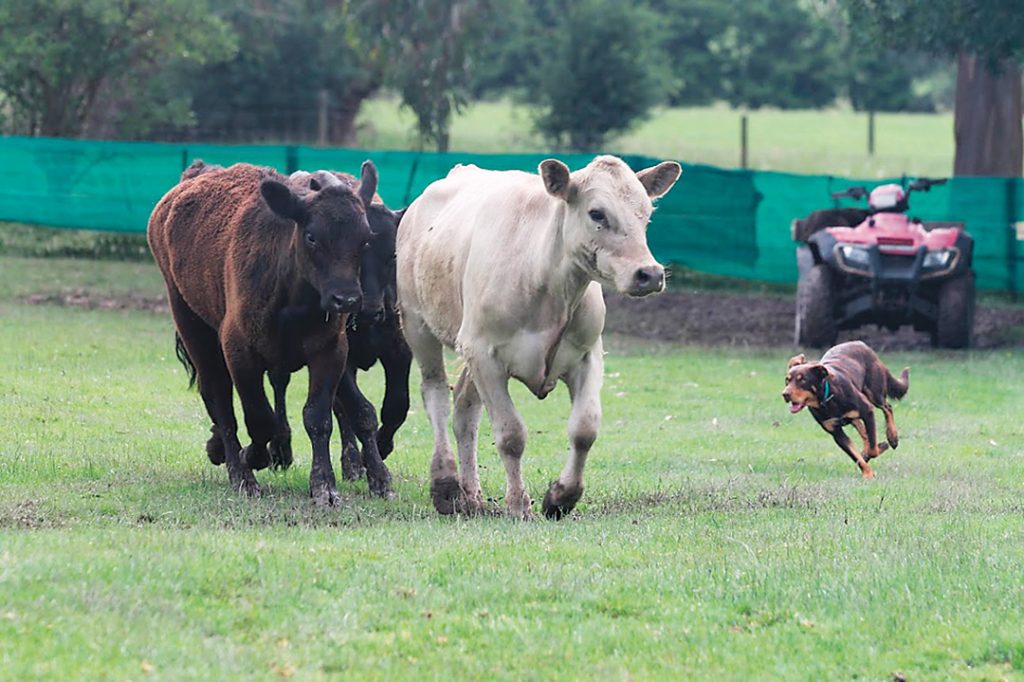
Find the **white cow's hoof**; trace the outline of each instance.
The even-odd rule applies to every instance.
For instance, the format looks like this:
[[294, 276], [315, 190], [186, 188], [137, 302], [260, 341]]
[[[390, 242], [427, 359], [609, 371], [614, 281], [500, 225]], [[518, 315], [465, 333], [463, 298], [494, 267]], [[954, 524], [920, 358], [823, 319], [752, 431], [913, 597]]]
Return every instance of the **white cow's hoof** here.
[[583, 494], [583, 487], [568, 488], [555, 479], [551, 485], [544, 498], [542, 506], [545, 517], [555, 520], [559, 520], [571, 512]]

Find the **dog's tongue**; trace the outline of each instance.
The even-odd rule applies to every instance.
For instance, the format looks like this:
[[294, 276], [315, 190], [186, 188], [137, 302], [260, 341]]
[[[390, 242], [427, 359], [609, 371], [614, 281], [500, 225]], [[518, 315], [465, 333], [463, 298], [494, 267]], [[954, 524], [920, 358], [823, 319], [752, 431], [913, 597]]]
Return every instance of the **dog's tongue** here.
[[802, 403], [791, 403], [789, 407], [791, 413], [797, 413], [804, 408], [805, 405]]

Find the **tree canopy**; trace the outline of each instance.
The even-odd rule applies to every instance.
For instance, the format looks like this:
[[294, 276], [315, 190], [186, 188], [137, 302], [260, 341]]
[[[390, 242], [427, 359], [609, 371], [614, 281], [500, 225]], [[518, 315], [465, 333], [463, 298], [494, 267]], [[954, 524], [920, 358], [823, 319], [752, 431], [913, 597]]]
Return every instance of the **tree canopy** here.
[[[650, 0], [641, 3], [595, 0], [267, 0], [0, 0], [0, 133], [170, 139], [321, 141], [341, 145], [355, 143], [355, 122], [363, 100], [385, 89], [395, 93], [415, 115], [415, 133], [421, 145], [447, 148], [451, 119], [471, 97], [512, 97], [537, 106], [536, 129], [561, 146], [589, 150], [638, 123], [655, 105], [725, 102], [736, 107], [819, 108], [845, 101], [860, 109], [927, 110], [934, 106], [933, 75], [951, 69], [949, 55], [968, 49], [997, 62], [1020, 54], [1023, 16], [1009, 0]], [[895, 37], [888, 49], [879, 49], [873, 31]]]

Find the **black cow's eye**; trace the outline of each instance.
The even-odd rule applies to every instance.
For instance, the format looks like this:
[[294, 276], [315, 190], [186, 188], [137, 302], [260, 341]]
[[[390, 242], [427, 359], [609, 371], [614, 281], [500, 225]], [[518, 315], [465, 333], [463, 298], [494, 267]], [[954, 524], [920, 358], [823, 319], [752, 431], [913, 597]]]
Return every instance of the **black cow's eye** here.
[[316, 239], [312, 232], [306, 230], [305, 235], [305, 239], [307, 243], [311, 246], [316, 246]]
[[604, 222], [606, 218], [604, 212], [596, 209], [591, 209], [588, 214], [591, 219], [595, 222], [600, 223]]

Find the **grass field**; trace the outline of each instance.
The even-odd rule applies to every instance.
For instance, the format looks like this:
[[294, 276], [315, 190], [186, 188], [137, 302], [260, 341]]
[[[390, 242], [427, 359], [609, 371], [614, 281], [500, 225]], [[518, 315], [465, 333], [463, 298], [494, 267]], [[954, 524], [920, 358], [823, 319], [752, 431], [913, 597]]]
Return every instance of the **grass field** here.
[[[789, 416], [779, 396], [788, 349], [742, 351], [658, 346], [624, 338], [610, 338], [604, 392], [604, 426], [588, 467], [588, 488], [577, 514], [562, 522], [517, 523], [503, 518], [439, 518], [430, 507], [427, 476], [431, 437], [418, 400], [389, 461], [400, 499], [389, 503], [368, 497], [365, 483], [342, 485], [345, 505], [335, 512], [312, 509], [307, 497], [309, 439], [295, 430], [296, 467], [287, 472], [258, 474], [268, 494], [257, 502], [238, 498], [203, 453], [207, 421], [173, 354], [171, 319], [163, 315], [26, 305], [24, 295], [76, 286], [107, 294], [160, 292], [160, 279], [152, 265], [0, 258], [0, 664], [0, 679], [480, 679], [893, 679], [1024, 679], [1024, 428], [1021, 421], [1024, 357], [1015, 352], [889, 355], [892, 366], [912, 365], [911, 391], [896, 410], [902, 445], [876, 462], [877, 480], [865, 483], [807, 415]], [[541, 404], [517, 388], [515, 395], [531, 432], [524, 467], [532, 495], [539, 498], [564, 461], [567, 397], [561, 389]], [[485, 431], [481, 461], [485, 492], [500, 497], [504, 475]], [[290, 399], [297, 415], [304, 381], [297, 377]]]
[[[867, 154], [868, 119], [865, 113], [837, 109], [820, 111], [761, 110], [749, 112], [749, 163], [752, 168], [807, 173], [824, 173], [857, 177], [877, 177], [907, 174], [943, 176], [951, 173], [954, 145], [952, 114], [877, 114], [874, 157]], [[740, 166], [740, 119], [743, 112], [726, 107], [660, 108], [634, 130], [607, 143], [607, 151], [623, 154], [632, 153], [728, 167]], [[511, 151], [548, 152], [551, 147], [531, 130], [531, 108], [506, 101], [472, 103], [452, 124], [451, 148], [455, 151], [506, 153]], [[389, 97], [368, 101], [360, 117], [359, 145], [370, 148], [407, 148], [414, 145], [414, 116]]]

